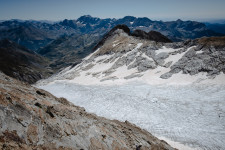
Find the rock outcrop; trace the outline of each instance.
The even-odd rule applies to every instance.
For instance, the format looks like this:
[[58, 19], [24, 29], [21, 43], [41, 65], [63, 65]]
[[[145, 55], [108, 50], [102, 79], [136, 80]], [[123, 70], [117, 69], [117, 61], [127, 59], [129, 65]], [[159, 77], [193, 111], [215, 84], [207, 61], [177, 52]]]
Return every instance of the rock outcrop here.
[[170, 71], [162, 75], [161, 78], [166, 79], [170, 77], [174, 74], [181, 72], [185, 74], [195, 75], [201, 72], [204, 72], [208, 74], [206, 75], [212, 78], [221, 73], [225, 73], [225, 39], [224, 37], [218, 38], [212, 37], [210, 38], [204, 38], [196, 40], [196, 46], [193, 47], [186, 51], [182, 58], [180, 59], [170, 67]]
[[105, 149], [116, 150], [120, 149], [126, 150], [135, 149], [139, 150], [160, 149], [164, 149], [173, 150], [167, 143], [156, 138], [146, 131], [128, 122], [122, 122], [115, 120], [109, 120], [86, 112], [84, 108], [78, 107], [69, 102], [63, 98], [57, 98], [45, 91], [36, 88], [7, 76], [0, 72], [0, 148], [3, 149], [73, 149], [82, 150], [80, 149], [88, 150]]
[[135, 30], [132, 34], [132, 36], [140, 37], [140, 38], [154, 41], [158, 42], [171, 43], [172, 41], [165, 36], [160, 33], [156, 31], [151, 31], [147, 33], [147, 32], [140, 30], [136, 29], [138, 30]]

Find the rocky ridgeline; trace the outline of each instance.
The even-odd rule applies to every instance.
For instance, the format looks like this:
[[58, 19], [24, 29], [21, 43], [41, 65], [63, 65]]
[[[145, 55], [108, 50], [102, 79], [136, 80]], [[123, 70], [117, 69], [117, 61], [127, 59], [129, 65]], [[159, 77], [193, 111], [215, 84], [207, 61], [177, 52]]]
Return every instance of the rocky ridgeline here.
[[88, 78], [89, 77], [100, 81], [124, 79], [127, 80], [133, 78], [139, 78], [146, 74], [147, 71], [153, 71], [160, 79], [167, 79], [178, 73], [184, 74], [195, 75], [199, 73], [206, 73], [208, 78], [213, 78], [221, 73], [225, 73], [225, 37], [220, 37], [216, 38], [214, 37], [202, 39], [190, 40], [184, 42], [168, 43], [160, 42], [147, 39], [141, 36], [144, 34], [142, 32], [139, 36], [135, 36], [130, 33], [129, 28], [125, 26], [117, 26], [108, 33], [99, 43], [96, 47], [96, 51], [84, 59], [82, 63], [74, 67], [69, 67], [58, 74], [48, 79], [48, 81], [71, 79], [82, 77]]
[[144, 150], [151, 149], [166, 149], [171, 150], [173, 149], [167, 143], [156, 138], [146, 131], [128, 122], [122, 122], [115, 120], [109, 120], [86, 112], [83, 108], [75, 106], [63, 98], [57, 98], [45, 91], [36, 88], [11, 78], [0, 72], [0, 148], [3, 149], [73, 149], [81, 150], [82, 149], [86, 150], [109, 149], [113, 150], [132, 149]]

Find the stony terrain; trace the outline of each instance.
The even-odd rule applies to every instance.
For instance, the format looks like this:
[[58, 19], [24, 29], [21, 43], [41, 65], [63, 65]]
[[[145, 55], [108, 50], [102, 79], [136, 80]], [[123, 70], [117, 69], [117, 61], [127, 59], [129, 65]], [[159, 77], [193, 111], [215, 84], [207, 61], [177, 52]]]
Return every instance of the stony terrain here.
[[171, 150], [174, 149], [165, 142], [157, 139], [145, 130], [143, 130], [127, 121], [123, 122], [115, 120], [109, 120], [86, 112], [85, 109], [74, 105], [63, 98], [57, 98], [46, 91], [35, 88], [29, 85], [11, 78], [0, 72], [0, 148], [3, 149], [68, 149], [79, 149], [77, 150], [86, 149], [94, 150], [101, 149], [113, 149], [111, 150], [126, 149], [146, 150], [149, 149], [166, 149]]

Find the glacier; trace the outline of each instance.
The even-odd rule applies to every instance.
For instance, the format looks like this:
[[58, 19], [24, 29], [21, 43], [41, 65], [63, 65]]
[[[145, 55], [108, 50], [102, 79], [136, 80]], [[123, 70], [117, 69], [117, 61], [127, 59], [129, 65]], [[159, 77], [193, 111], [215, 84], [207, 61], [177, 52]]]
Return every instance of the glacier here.
[[85, 108], [87, 112], [95, 113], [97, 115], [111, 119], [116, 119], [122, 121], [128, 120], [128, 121], [137, 125], [158, 137], [164, 137], [173, 141], [175, 141], [196, 149], [213, 149], [211, 150], [225, 149], [225, 145], [224, 141], [225, 137], [225, 85], [207, 84], [172, 85], [162, 84], [164, 85], [152, 85], [141, 82], [132, 82], [120, 85], [82, 85], [59, 80], [49, 84], [43, 85], [39, 85], [39, 87], [50, 92], [56, 96], [66, 98], [74, 104]]

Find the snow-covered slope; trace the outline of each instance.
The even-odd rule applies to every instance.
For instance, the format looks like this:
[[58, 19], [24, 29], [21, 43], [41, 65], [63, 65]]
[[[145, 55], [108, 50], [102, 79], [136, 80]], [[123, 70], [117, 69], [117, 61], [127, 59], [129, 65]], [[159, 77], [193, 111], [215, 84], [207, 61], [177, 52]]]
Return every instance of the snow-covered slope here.
[[[177, 141], [172, 145], [179, 149], [189, 149], [189, 147], [200, 149], [225, 149], [223, 139], [225, 139], [225, 94], [225, 64], [225, 51], [223, 46], [216, 44], [209, 45], [199, 42], [199, 40], [176, 43], [161, 43], [140, 39], [129, 35], [119, 28], [100, 45], [96, 51], [86, 58], [78, 65], [69, 67], [48, 79], [40, 81], [37, 86], [46, 90], [59, 97], [64, 97], [77, 105], [84, 107], [88, 112], [92, 112], [111, 119], [127, 120], [147, 130], [155, 135], [164, 139], [170, 139], [166, 142]], [[181, 147], [180, 145], [175, 143], [178, 142], [186, 145]]]
[[134, 81], [139, 81], [151, 84], [179, 84], [202, 83], [225, 83], [225, 74], [224, 76], [225, 68], [224, 64], [225, 62], [225, 51], [218, 50], [213, 47], [208, 47], [201, 45], [196, 42], [192, 41], [177, 43], [159, 43], [137, 38], [130, 36], [121, 29], [118, 29], [93, 53], [85, 58], [82, 63], [74, 67], [69, 67], [58, 74], [43, 82], [50, 82], [58, 80], [66, 80], [73, 83], [83, 84], [87, 85], [94, 84], [119, 84]]

